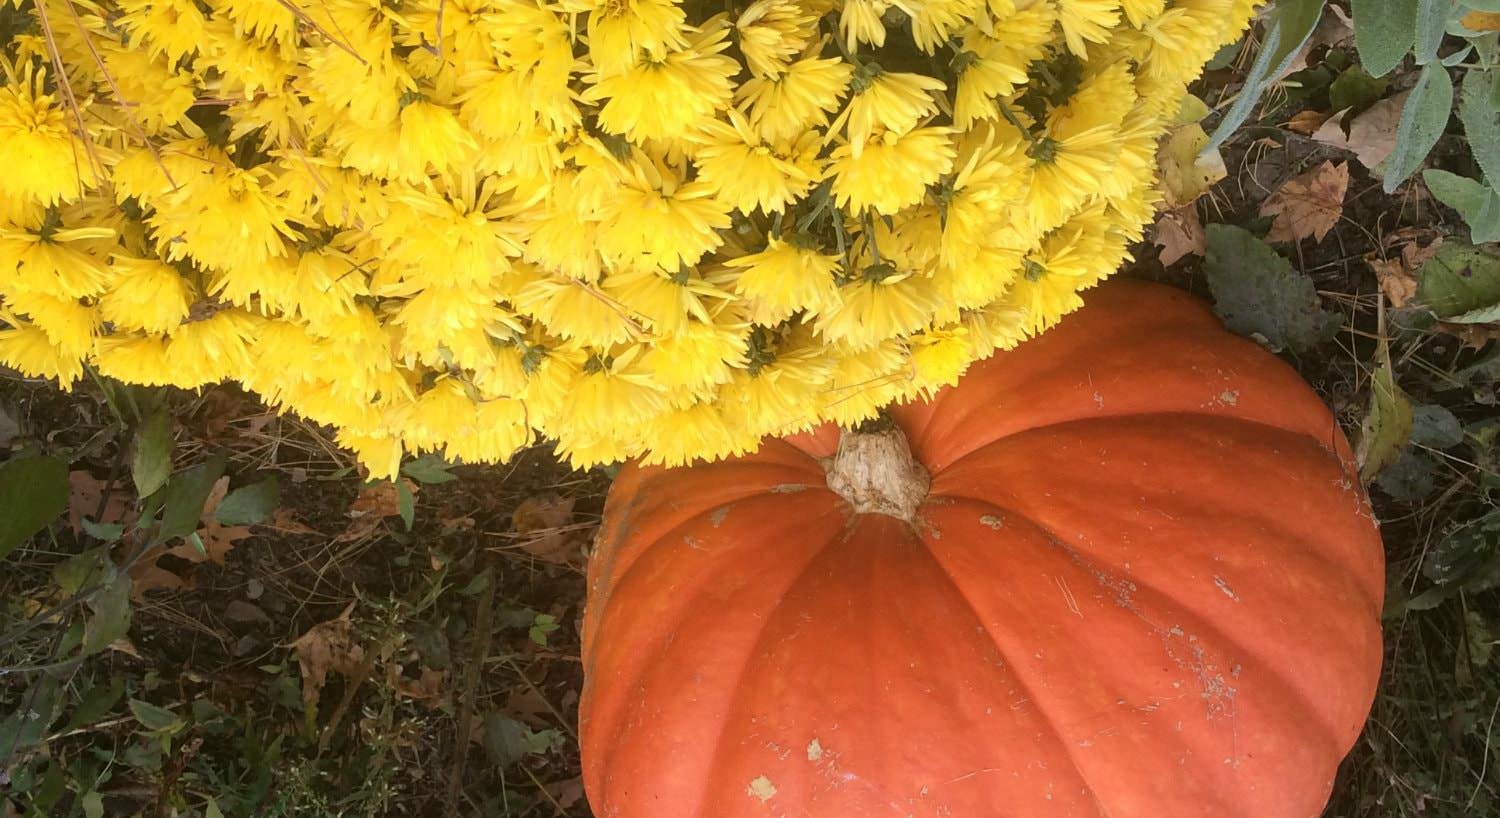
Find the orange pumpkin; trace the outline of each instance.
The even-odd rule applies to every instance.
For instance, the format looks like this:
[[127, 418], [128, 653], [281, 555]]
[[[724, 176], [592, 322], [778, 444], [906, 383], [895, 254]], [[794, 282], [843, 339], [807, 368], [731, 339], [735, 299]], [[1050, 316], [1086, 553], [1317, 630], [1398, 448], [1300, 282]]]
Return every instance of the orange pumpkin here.
[[1232, 335], [1195, 299], [1160, 286], [1119, 281], [1094, 290], [1085, 308], [1036, 340], [982, 363], [932, 401], [895, 409], [891, 431], [843, 435], [831, 428], [766, 445], [754, 456], [681, 470], [626, 467], [612, 489], [592, 561], [583, 650], [586, 684], [580, 714], [585, 785], [602, 818], [978, 818], [1064, 816], [1123, 818], [1310, 818], [1325, 805], [1336, 770], [1368, 715], [1381, 661], [1382, 547], [1346, 443], [1328, 410], [1289, 367], [1251, 342]]

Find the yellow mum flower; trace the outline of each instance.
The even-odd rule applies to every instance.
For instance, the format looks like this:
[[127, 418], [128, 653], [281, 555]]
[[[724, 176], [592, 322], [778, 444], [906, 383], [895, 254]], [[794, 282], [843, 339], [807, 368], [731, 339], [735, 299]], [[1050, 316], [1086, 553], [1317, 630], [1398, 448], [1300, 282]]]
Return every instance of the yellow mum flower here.
[[159, 334], [171, 333], [188, 317], [193, 298], [193, 287], [179, 272], [155, 259], [145, 259], [116, 255], [110, 260], [109, 271], [113, 277], [99, 303], [102, 318], [120, 329]]
[[887, 72], [874, 63], [868, 63], [855, 72], [852, 83], [853, 95], [844, 111], [829, 129], [830, 135], [845, 127], [847, 143], [854, 157], [858, 158], [869, 140], [880, 132], [900, 136], [906, 134], [938, 110], [934, 95], [947, 88], [942, 80], [911, 73]]
[[[763, 436], [867, 418], [887, 403], [933, 393], [978, 359], [1050, 326], [1117, 265], [1154, 215], [1155, 141], [1205, 60], [1247, 27], [1257, 0], [747, 0], [733, 9], [669, 0], [337, 0], [291, 6], [281, 0], [93, 0], [78, 6], [78, 24], [20, 33], [0, 46], [0, 362], [71, 383], [87, 364], [132, 383], [192, 386], [234, 378], [274, 407], [332, 427], [375, 476], [394, 476], [406, 451], [439, 451], [460, 460], [499, 461], [542, 434], [579, 466], [632, 455], [667, 464], [743, 451]], [[54, 50], [68, 69], [67, 82], [47, 77]]]
[[841, 145], [834, 150], [826, 174], [832, 177], [832, 192], [838, 205], [856, 212], [870, 209], [880, 214], [891, 215], [922, 200], [929, 185], [936, 184], [943, 175], [951, 171], [956, 152], [951, 139], [953, 129], [943, 126], [931, 126], [917, 129], [903, 135], [887, 132], [879, 134], [857, 156], [850, 145]]
[[793, 139], [810, 130], [815, 130], [827, 125], [829, 113], [836, 109], [853, 76], [854, 68], [836, 58], [806, 57], [791, 64], [776, 78], [755, 77], [742, 84], [736, 94], [737, 104], [748, 111], [750, 121], [766, 141], [779, 142]]
[[[34, 200], [48, 206], [75, 197], [94, 184], [90, 155], [84, 145], [74, 138], [68, 116], [55, 96], [44, 92], [47, 75], [44, 70], [34, 70], [27, 63], [19, 74], [0, 86], [0, 166], [6, 170], [0, 174], [0, 200]], [[10, 74], [11, 67], [0, 64]]]
[[736, 61], [719, 53], [728, 47], [728, 30], [720, 17], [717, 23], [705, 26], [702, 32], [692, 36], [684, 47], [672, 50], [660, 57], [645, 56], [617, 73], [595, 72], [584, 76], [589, 85], [581, 97], [587, 102], [603, 104], [598, 114], [599, 125], [607, 132], [621, 134], [632, 140], [668, 138], [693, 132], [716, 112], [727, 108], [734, 94], [730, 78], [740, 70]]
[[797, 142], [766, 143], [739, 112], [730, 110], [730, 123], [713, 122], [694, 141], [702, 144], [693, 156], [699, 178], [713, 189], [718, 199], [745, 213], [759, 210], [768, 214], [782, 211], [810, 190], [822, 171], [817, 156], [822, 145], [816, 134], [808, 131]]
[[771, 238], [765, 250], [726, 261], [724, 266], [741, 271], [732, 284], [736, 293], [749, 302], [749, 317], [754, 323], [766, 326], [776, 325], [801, 310], [811, 316], [840, 302], [834, 277], [841, 260], [839, 256], [820, 252], [813, 247], [800, 245], [795, 241]]
[[83, 377], [84, 372], [82, 356], [70, 356], [64, 353], [41, 328], [23, 321], [0, 310], [0, 362], [30, 377], [54, 379], [65, 389]]

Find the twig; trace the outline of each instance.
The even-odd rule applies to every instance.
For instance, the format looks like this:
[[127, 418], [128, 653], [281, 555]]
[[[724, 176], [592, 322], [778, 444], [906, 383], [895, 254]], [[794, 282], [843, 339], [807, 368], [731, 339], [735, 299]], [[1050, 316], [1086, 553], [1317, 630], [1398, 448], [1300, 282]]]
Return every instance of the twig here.
[[279, 4], [290, 12], [298, 19], [308, 25], [331, 42], [352, 56], [362, 65], [368, 66], [368, 62], [347, 42], [334, 37], [303, 10], [287, 0], [276, 0]]
[[463, 788], [463, 780], [473, 724], [476, 694], [481, 669], [486, 661], [489, 649], [494, 602], [498, 583], [493, 561], [485, 551], [486, 570], [490, 575], [489, 587], [479, 600], [468, 665], [465, 669], [463, 684], [463, 699], [461, 703], [448, 790], [443, 811], [444, 818], [453, 818], [457, 813], [459, 796]]

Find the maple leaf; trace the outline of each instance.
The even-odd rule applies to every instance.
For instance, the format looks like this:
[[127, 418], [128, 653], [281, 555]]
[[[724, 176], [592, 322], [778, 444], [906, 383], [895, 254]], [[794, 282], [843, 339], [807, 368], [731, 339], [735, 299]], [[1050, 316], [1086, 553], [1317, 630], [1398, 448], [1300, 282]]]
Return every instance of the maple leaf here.
[[1265, 201], [1260, 209], [1261, 215], [1276, 217], [1267, 237], [1271, 242], [1293, 241], [1312, 237], [1321, 242], [1343, 216], [1343, 201], [1348, 189], [1349, 177], [1348, 163], [1325, 162], [1319, 166], [1286, 182]]

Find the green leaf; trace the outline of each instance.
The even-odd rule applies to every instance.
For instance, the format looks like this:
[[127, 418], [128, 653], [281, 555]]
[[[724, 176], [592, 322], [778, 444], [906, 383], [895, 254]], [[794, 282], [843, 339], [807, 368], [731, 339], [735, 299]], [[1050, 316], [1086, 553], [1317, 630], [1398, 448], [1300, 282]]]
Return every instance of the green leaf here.
[[96, 522], [84, 516], [80, 521], [80, 525], [87, 534], [96, 539], [106, 542], [113, 542], [118, 540], [123, 534], [125, 526], [121, 523], [102, 523]]
[[1265, 40], [1243, 83], [1240, 93], [1228, 110], [1204, 150], [1210, 151], [1222, 145], [1246, 121], [1270, 82], [1286, 73], [1298, 53], [1311, 37], [1326, 5], [1326, 0], [1281, 0], [1268, 15]]
[[8, 461], [0, 465], [0, 531], [0, 560], [66, 511], [69, 491], [66, 465], [60, 460], [50, 457], [33, 457]]
[[273, 475], [262, 480], [230, 491], [216, 508], [214, 517], [217, 521], [225, 525], [244, 525], [260, 523], [270, 518], [279, 503], [279, 484], [277, 478]]
[[1329, 87], [1330, 108], [1334, 111], [1341, 111], [1349, 109], [1364, 109], [1383, 97], [1389, 85], [1389, 80], [1373, 77], [1360, 67], [1354, 66], [1340, 74]]
[[1385, 75], [1399, 65], [1411, 50], [1415, 41], [1418, 0], [1351, 0], [1356, 45], [1363, 67], [1376, 77]]
[[79, 698], [79, 702], [69, 719], [63, 732], [68, 732], [91, 725], [105, 717], [121, 699], [125, 691], [125, 684], [123, 678], [117, 676], [110, 679], [108, 684], [96, 684], [85, 690]]
[[61, 682], [50, 674], [40, 674], [34, 681], [32, 687], [20, 696], [16, 710], [0, 721], [0, 753], [8, 753], [11, 747], [18, 751], [27, 750], [40, 744], [61, 707]]
[[1446, 128], [1453, 105], [1454, 88], [1446, 68], [1432, 62], [1424, 67], [1405, 104], [1397, 131], [1395, 148], [1387, 163], [1384, 185], [1385, 193], [1391, 193], [1420, 167]]
[[1470, 228], [1472, 240], [1477, 243], [1490, 242], [1500, 240], [1500, 193], [1480, 182], [1438, 169], [1430, 169], [1423, 172], [1423, 181], [1436, 199], [1456, 211]]
[[1414, 36], [1414, 49], [1418, 65], [1425, 66], [1435, 61], [1439, 47], [1445, 33], [1450, 14], [1454, 7], [1454, 0], [1419, 0]]
[[163, 511], [161, 524], [156, 537], [157, 541], [165, 541], [177, 537], [186, 537], [195, 532], [201, 517], [204, 505], [214, 485], [223, 472], [226, 459], [220, 454], [204, 463], [173, 476], [162, 491], [161, 503]]
[[127, 702], [132, 714], [139, 723], [151, 732], [164, 733], [174, 732], [183, 726], [182, 720], [172, 711], [144, 701], [139, 699], [132, 698]]
[[1362, 479], [1367, 485], [1382, 471], [1396, 461], [1410, 440], [1414, 421], [1413, 410], [1406, 395], [1395, 382], [1391, 364], [1386, 358], [1372, 380], [1370, 409], [1362, 424], [1356, 455]]
[[1413, 407], [1413, 418], [1412, 443], [1437, 449], [1446, 449], [1463, 443], [1464, 435], [1461, 423], [1451, 411], [1441, 405], [1427, 404]]
[[56, 564], [52, 570], [52, 576], [60, 591], [65, 596], [70, 596], [88, 587], [100, 585], [112, 581], [117, 572], [113, 564], [108, 557], [108, 547], [100, 546], [70, 557]]
[[429, 454], [410, 461], [401, 467], [401, 473], [422, 484], [433, 485], [450, 482], [459, 479], [449, 471], [452, 466], [437, 455]]
[[129, 575], [123, 572], [117, 572], [110, 584], [95, 593], [89, 598], [88, 605], [94, 614], [86, 620], [82, 650], [84, 655], [96, 654], [106, 649], [115, 641], [125, 638], [131, 625], [132, 611], [130, 598], [131, 582]]
[[1488, 180], [1494, 183], [1500, 182], [1500, 117], [1491, 98], [1492, 90], [1500, 80], [1500, 71], [1492, 70], [1488, 71], [1470, 70], [1464, 76], [1459, 104], [1459, 115], [1474, 158]]
[[1491, 307], [1500, 302], [1500, 256], [1493, 250], [1450, 240], [1442, 244], [1434, 256], [1422, 265], [1418, 273], [1418, 296], [1421, 302], [1441, 318], [1447, 319]]
[[1245, 336], [1258, 336], [1274, 349], [1308, 350], [1333, 337], [1341, 323], [1339, 316], [1324, 311], [1311, 279], [1299, 273], [1269, 246], [1244, 229], [1235, 226], [1215, 224], [1207, 227], [1204, 271], [1215, 300], [1215, 310], [1231, 330]]
[[405, 481], [397, 480], [396, 485], [398, 504], [398, 512], [403, 522], [406, 531], [410, 532], [414, 524], [414, 498], [411, 490]]
[[547, 614], [537, 614], [534, 618], [533, 622], [528, 631], [529, 639], [537, 645], [545, 647], [548, 643], [548, 635], [558, 630], [559, 626], [554, 616]]
[[224, 815], [216, 799], [211, 796], [209, 796], [204, 808], [204, 818], [224, 818]]
[[79, 801], [80, 806], [85, 818], [103, 818], [104, 814], [104, 805], [102, 796], [96, 791], [90, 790]]
[[157, 408], [136, 431], [132, 463], [132, 476], [139, 497], [149, 497], [163, 486], [171, 475], [173, 441], [170, 425], [170, 420], [164, 408]]

